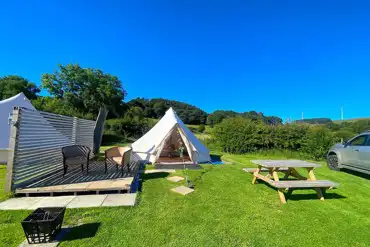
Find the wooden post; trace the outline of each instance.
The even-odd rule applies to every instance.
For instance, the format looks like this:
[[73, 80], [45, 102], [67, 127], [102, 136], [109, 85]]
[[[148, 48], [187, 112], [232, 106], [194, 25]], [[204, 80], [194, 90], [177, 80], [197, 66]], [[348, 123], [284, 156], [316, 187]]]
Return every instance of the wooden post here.
[[73, 145], [79, 144], [77, 143], [77, 139], [78, 123], [78, 119], [77, 117], [73, 117], [73, 122], [72, 135], [72, 139], [71, 141]]
[[[307, 168], [309, 176], [309, 179], [313, 181], [317, 180], [316, 179], [314, 172], [314, 168]], [[324, 199], [324, 198], [321, 188], [314, 188], [319, 199], [323, 201]]]
[[[283, 189], [278, 189], [278, 194], [282, 203], [284, 204], [286, 203], [286, 199], [284, 194]], [[272, 171], [273, 177], [275, 181], [279, 181], [279, 178], [276, 170], [275, 167]]]
[[94, 131], [93, 146], [93, 150], [92, 150], [94, 154], [99, 154], [100, 150], [100, 147], [103, 135], [104, 127], [105, 120], [108, 114], [108, 110], [105, 108], [101, 107], [99, 111], [99, 113], [95, 123]]
[[289, 200], [289, 198], [291, 195], [293, 191], [293, 189], [291, 188], [289, 188], [286, 196]]
[[290, 172], [291, 176], [292, 176], [300, 180], [307, 180], [307, 178], [299, 174], [299, 172], [294, 168], [290, 168]]
[[256, 175], [260, 173], [261, 169], [261, 168], [260, 164], [255, 172], [254, 171], [254, 176], [252, 180], [252, 184], [255, 184], [257, 179], [257, 176]]
[[309, 176], [310, 181], [311, 180], [314, 181], [316, 180], [316, 178], [314, 174], [314, 168], [307, 168]]
[[19, 120], [20, 112], [20, 108], [16, 107], [13, 109], [10, 134], [9, 145], [8, 157], [7, 168], [6, 177], [5, 188], [5, 192], [8, 193], [12, 191], [13, 185], [13, 169], [15, 157], [16, 143], [17, 143], [18, 129]]
[[287, 170], [283, 179], [288, 179], [290, 175], [291, 171], [291, 170], [289, 167], [288, 170]]

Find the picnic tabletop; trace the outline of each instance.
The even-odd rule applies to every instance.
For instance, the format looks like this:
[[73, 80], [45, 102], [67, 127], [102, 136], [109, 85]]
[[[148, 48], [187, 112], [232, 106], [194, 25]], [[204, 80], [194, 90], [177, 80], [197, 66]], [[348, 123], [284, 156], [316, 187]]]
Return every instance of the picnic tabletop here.
[[277, 168], [282, 167], [301, 168], [317, 168], [321, 167], [321, 165], [314, 163], [309, 162], [300, 160], [252, 160], [253, 163], [267, 168]]

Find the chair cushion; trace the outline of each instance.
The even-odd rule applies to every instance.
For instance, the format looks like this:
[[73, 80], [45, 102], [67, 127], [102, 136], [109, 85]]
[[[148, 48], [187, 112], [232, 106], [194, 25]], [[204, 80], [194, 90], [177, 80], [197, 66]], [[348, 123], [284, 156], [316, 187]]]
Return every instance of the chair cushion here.
[[119, 165], [123, 164], [122, 163], [122, 161], [123, 157], [112, 157], [112, 160]]
[[65, 163], [68, 165], [74, 165], [83, 164], [87, 164], [87, 158], [85, 157], [78, 156], [80, 157], [70, 157], [65, 159]]

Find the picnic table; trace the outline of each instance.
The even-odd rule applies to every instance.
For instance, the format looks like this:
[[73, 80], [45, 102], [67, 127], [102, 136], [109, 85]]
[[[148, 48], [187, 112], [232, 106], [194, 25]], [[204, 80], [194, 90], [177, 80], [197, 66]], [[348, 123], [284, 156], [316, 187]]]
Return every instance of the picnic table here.
[[[315, 189], [316, 193], [320, 200], [324, 200], [323, 192], [322, 189], [329, 189], [337, 186], [334, 182], [327, 180], [317, 180], [314, 171], [315, 168], [321, 167], [321, 165], [309, 162], [298, 160], [252, 160], [252, 162], [258, 166], [256, 169], [252, 168], [246, 168], [245, 171], [253, 173], [254, 176], [251, 184], [255, 184], [258, 179], [262, 180], [274, 187], [277, 188], [278, 194], [282, 203], [286, 203], [286, 198], [284, 192], [287, 191], [287, 197], [292, 193], [294, 189], [304, 189], [311, 188]], [[297, 170], [297, 168], [305, 168], [308, 172], [308, 177], [301, 175]], [[285, 174], [282, 181], [279, 179], [278, 172], [281, 172]], [[291, 176], [297, 179], [295, 180], [286, 180]], [[266, 171], [267, 175], [263, 175]]]

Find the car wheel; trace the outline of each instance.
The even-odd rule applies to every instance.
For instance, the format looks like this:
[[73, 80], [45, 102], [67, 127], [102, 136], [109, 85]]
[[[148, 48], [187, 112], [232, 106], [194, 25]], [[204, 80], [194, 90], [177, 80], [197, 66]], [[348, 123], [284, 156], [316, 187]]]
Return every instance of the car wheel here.
[[329, 169], [333, 170], [338, 171], [340, 170], [338, 166], [338, 156], [335, 154], [332, 154], [328, 155], [327, 161], [327, 164], [329, 168]]

